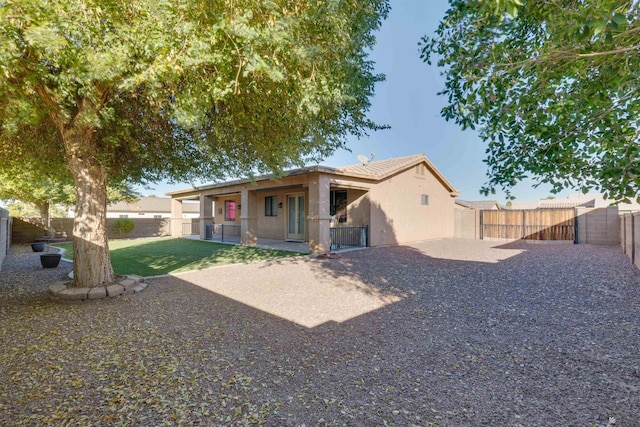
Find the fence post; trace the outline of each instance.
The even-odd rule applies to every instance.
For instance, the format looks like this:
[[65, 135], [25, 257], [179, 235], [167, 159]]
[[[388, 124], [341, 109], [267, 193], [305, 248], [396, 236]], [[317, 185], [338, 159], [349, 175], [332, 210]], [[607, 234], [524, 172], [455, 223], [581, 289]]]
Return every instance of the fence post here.
[[525, 240], [526, 240], [526, 210], [521, 211], [523, 212], [522, 231], [522, 239]]
[[479, 234], [480, 240], [483, 240], [484, 236], [483, 229], [483, 217], [484, 211], [480, 210], [479, 225]]
[[578, 244], [580, 243], [579, 236], [579, 230], [580, 232], [579, 223], [579, 208], [575, 207], [577, 208], [574, 208], [574, 244]]
[[[632, 264], [636, 265], [635, 254], [635, 223], [634, 214], [632, 213], [630, 214], [631, 222], [631, 256]], [[625, 227], [625, 231], [626, 233], [626, 229]]]

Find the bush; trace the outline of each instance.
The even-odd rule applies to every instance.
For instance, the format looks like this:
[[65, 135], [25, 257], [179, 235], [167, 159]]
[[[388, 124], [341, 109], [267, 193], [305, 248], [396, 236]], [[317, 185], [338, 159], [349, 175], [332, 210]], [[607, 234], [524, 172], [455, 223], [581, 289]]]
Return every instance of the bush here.
[[133, 220], [126, 218], [120, 218], [115, 221], [114, 226], [114, 230], [118, 233], [120, 237], [122, 237], [131, 232], [135, 228], [135, 224]]

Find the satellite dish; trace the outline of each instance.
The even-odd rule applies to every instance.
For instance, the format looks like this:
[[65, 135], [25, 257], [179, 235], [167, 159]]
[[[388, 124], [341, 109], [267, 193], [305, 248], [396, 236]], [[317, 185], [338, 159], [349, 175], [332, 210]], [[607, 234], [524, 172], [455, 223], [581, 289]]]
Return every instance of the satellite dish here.
[[363, 155], [358, 155], [357, 158], [360, 163], [364, 166], [366, 166], [372, 161], [375, 156], [375, 153], [373, 152], [371, 153], [369, 158]]

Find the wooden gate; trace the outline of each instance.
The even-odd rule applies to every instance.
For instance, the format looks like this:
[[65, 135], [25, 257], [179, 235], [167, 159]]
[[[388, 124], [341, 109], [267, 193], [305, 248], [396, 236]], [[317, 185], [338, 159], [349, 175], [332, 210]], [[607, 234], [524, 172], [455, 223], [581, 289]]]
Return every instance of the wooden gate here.
[[488, 238], [542, 240], [562, 240], [575, 241], [576, 231], [576, 220], [575, 209], [547, 209], [525, 210], [484, 210], [480, 211], [481, 239]]

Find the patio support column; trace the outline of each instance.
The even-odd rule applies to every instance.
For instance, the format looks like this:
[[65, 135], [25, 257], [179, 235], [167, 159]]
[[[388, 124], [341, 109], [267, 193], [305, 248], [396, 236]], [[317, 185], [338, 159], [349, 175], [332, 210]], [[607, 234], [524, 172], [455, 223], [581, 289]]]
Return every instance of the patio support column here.
[[244, 245], [255, 245], [257, 242], [257, 196], [255, 191], [251, 191], [245, 187], [241, 191], [240, 213], [241, 227], [241, 243]]
[[309, 247], [310, 253], [326, 253], [330, 251], [330, 223], [331, 219], [330, 212], [330, 181], [328, 175], [318, 174], [309, 180], [308, 194], [308, 200]]
[[201, 193], [200, 198], [200, 208], [199, 221], [200, 239], [203, 240], [205, 239], [206, 224], [213, 224], [212, 198]]
[[182, 237], [182, 224], [183, 220], [182, 215], [183, 210], [182, 201], [174, 198], [171, 198], [171, 207], [170, 230], [170, 236]]

